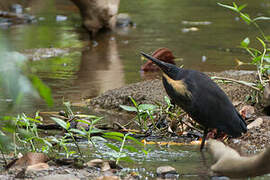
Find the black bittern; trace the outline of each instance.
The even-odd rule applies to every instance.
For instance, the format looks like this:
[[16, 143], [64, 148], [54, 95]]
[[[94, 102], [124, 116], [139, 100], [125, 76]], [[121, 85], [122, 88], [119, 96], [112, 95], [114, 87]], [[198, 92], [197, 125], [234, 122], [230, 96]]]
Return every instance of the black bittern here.
[[238, 137], [247, 131], [247, 126], [245, 122], [241, 116], [232, 104], [227, 96], [219, 87], [219, 86], [206, 75], [198, 71], [179, 68], [175, 65], [163, 62], [149, 55], [142, 52], [142, 55], [148, 59], [154, 62], [163, 72], [162, 77], [163, 84], [167, 93], [170, 98], [175, 104], [179, 106], [194, 120], [198, 123], [204, 126], [204, 133], [203, 138], [200, 149], [201, 150], [203, 149], [207, 135], [209, 129], [216, 129], [221, 132], [225, 133], [232, 137]]

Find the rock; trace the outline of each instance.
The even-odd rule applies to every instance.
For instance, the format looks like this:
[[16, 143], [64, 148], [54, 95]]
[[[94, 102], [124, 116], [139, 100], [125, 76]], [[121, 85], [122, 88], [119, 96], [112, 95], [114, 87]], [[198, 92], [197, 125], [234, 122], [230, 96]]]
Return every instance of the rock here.
[[263, 119], [261, 118], [257, 118], [257, 119], [252, 122], [253, 123], [248, 124], [247, 129], [251, 129], [252, 128], [261, 126], [262, 122], [263, 124]]
[[100, 176], [102, 177], [99, 177], [95, 180], [122, 180], [117, 176]]
[[37, 164], [31, 165], [27, 167], [26, 171], [38, 171], [45, 170], [49, 168], [49, 165], [46, 163], [39, 163]]
[[179, 174], [177, 173], [175, 168], [170, 166], [161, 166], [157, 168], [156, 173], [157, 171], [157, 175], [158, 177], [167, 178], [175, 178], [179, 176]]
[[245, 107], [244, 105], [240, 111], [241, 116], [245, 119], [251, 118], [252, 116], [255, 112], [255, 111], [254, 107], [249, 105], [245, 105]]
[[94, 159], [86, 163], [86, 166], [91, 167], [96, 167], [101, 169], [101, 171], [107, 171], [111, 169], [110, 164], [109, 166], [109, 162], [105, 161], [104, 161], [101, 159]]
[[265, 107], [270, 106], [270, 87], [269, 82], [265, 87], [264, 89], [262, 103], [263, 103]]
[[133, 25], [133, 21], [132, 23], [130, 16], [126, 13], [119, 13], [117, 16], [116, 26], [119, 27], [126, 27], [131, 26]]
[[12, 4], [10, 8], [10, 11], [17, 14], [22, 14], [23, 13], [23, 9], [22, 5], [18, 4]]
[[36, 178], [33, 180], [78, 180], [80, 179], [76, 177], [76, 176], [68, 174], [58, 174], [56, 175], [50, 175]]

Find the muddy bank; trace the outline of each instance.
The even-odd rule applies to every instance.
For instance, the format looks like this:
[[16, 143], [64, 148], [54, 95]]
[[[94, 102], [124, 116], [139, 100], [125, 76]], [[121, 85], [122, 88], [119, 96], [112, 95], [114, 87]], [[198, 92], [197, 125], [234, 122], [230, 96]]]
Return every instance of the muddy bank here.
[[[153, 80], [149, 80], [133, 84], [123, 87], [116, 89], [110, 90], [97, 97], [90, 100], [90, 106], [96, 108], [109, 109], [120, 110], [119, 105], [132, 105], [131, 100], [130, 102], [129, 96], [133, 97], [138, 103], [156, 103], [154, 102], [164, 103], [164, 96], [166, 96], [165, 90], [160, 79]], [[253, 90], [243, 85], [236, 83], [232, 83], [217, 81], [219, 85], [226, 93], [233, 102], [244, 102], [247, 95], [251, 94]], [[253, 82], [256, 80], [256, 74], [252, 71], [227, 71], [223, 72], [217, 73], [212, 72], [207, 74], [210, 76], [215, 76], [231, 78], [244, 81]]]
[[[164, 103], [164, 97], [166, 94], [160, 79], [156, 79], [154, 80], [150, 80], [133, 84], [121, 88], [110, 90], [99, 96], [90, 100], [89, 106], [92, 108], [113, 110], [117, 111], [121, 110], [118, 105], [132, 105], [129, 96], [133, 97], [138, 103], [156, 103], [154, 102]], [[256, 103], [255, 107], [255, 113], [251, 118], [247, 119], [247, 124], [253, 121], [259, 117], [262, 117], [263, 122], [260, 126], [251, 128], [243, 137], [236, 139], [231, 139], [227, 142], [243, 154], [252, 154], [256, 152], [260, 151], [270, 144], [270, 118], [262, 113], [262, 107]], [[232, 101], [235, 106], [239, 110], [246, 105], [255, 105], [250, 101], [246, 101], [248, 96], [252, 95], [254, 92], [254, 90], [244, 85], [238, 83], [232, 82], [227, 82], [218, 80], [217, 83], [222, 88]], [[214, 76], [230, 78], [237, 80], [245, 81], [250, 82], [256, 82], [256, 73], [251, 71], [224, 71], [226, 72], [213, 73], [215, 72], [207, 73], [210, 76]]]

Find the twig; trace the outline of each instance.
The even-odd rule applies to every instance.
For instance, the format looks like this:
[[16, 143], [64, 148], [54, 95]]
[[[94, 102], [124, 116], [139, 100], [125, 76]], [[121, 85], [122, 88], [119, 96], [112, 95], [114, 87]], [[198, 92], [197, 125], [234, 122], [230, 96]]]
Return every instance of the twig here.
[[248, 84], [248, 82], [240, 81], [234, 79], [222, 77], [214, 76], [210, 78], [215, 79], [217, 79], [229, 81], [241, 84], [249, 87], [257, 91], [260, 91], [260, 89], [251, 85]]

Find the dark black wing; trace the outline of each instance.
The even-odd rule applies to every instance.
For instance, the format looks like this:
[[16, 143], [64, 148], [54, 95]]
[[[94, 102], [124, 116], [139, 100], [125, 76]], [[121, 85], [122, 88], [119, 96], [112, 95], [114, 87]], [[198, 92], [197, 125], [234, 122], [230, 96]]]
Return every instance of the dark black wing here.
[[214, 82], [206, 75], [200, 72], [191, 70], [184, 70], [186, 71], [183, 79], [192, 95], [192, 99], [191, 104], [186, 110], [189, 115], [196, 121], [206, 127], [211, 128], [216, 128], [234, 137], [237, 137], [241, 135], [241, 133], [246, 132], [246, 125], [244, 121], [230, 101], [226, 94], [222, 91], [218, 85]]

